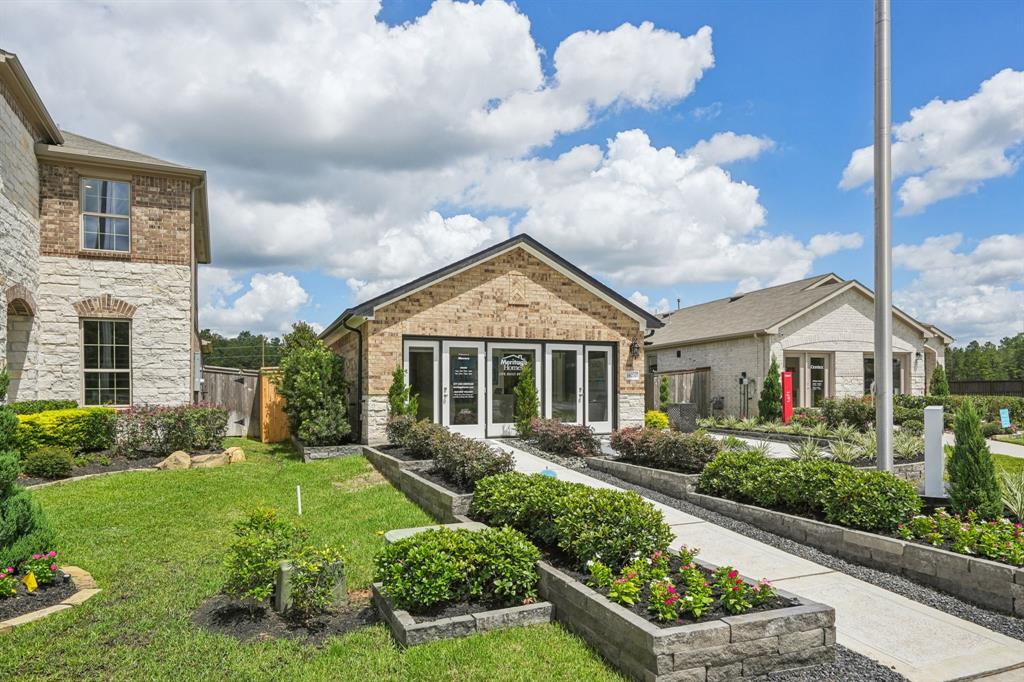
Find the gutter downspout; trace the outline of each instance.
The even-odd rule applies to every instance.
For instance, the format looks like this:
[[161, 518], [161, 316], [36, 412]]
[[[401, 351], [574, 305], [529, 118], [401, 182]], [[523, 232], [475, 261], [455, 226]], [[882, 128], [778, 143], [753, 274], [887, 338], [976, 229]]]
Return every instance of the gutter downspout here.
[[364, 408], [363, 385], [363, 338], [360, 327], [350, 327], [347, 320], [351, 318], [346, 317], [341, 320], [341, 325], [346, 329], [355, 333], [357, 338], [357, 379], [356, 383], [357, 389], [357, 403], [359, 407], [357, 415], [357, 430], [359, 434], [359, 439], [362, 440], [363, 413]]

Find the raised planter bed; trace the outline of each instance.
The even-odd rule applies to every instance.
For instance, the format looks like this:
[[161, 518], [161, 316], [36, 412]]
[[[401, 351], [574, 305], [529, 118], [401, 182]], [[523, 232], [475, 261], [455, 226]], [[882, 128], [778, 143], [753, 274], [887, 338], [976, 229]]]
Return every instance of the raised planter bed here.
[[426, 478], [421, 474], [423, 469], [430, 466], [430, 460], [425, 462], [413, 463], [399, 470], [396, 486], [411, 500], [432, 516], [442, 523], [457, 523], [465, 520], [474, 494], [454, 491]]
[[44, 606], [34, 610], [0, 621], [0, 635], [5, 634], [16, 628], [82, 604], [87, 600], [101, 591], [90, 574], [75, 566], [63, 566], [59, 569], [67, 576], [74, 588], [74, 592], [57, 603]]
[[398, 457], [379, 448], [363, 445], [362, 450], [363, 456], [391, 483], [396, 487], [400, 487], [400, 471], [406, 468], [420, 466], [430, 462], [430, 460], [411, 460]]
[[652, 468], [603, 457], [594, 457], [586, 460], [587, 467], [613, 475], [625, 481], [674, 497], [680, 497], [684, 495], [696, 485], [699, 474], [688, 474]]
[[363, 446], [359, 444], [348, 444], [329, 446], [306, 446], [297, 438], [293, 434], [289, 436], [293, 446], [306, 463], [316, 460], [327, 459], [349, 456], [355, 456], [363, 454]]
[[989, 560], [956, 553], [943, 549], [884, 535], [845, 528], [840, 526], [690, 491], [685, 497], [688, 501], [765, 530], [817, 548], [850, 561], [904, 576], [988, 608], [1024, 617], [1024, 569]]
[[821, 448], [829, 448], [834, 439], [821, 437], [815, 437], [811, 435], [799, 435], [783, 433], [742, 430], [737, 429], [735, 430], [715, 427], [707, 429], [708, 432], [719, 435], [729, 435], [766, 441], [771, 441], [787, 443], [798, 443], [803, 442], [809, 439], [814, 440]]
[[413, 646], [428, 642], [467, 636], [504, 628], [550, 623], [553, 616], [553, 605], [547, 601], [527, 605], [482, 611], [450, 617], [418, 621], [416, 617], [407, 611], [395, 608], [388, 598], [381, 592], [381, 583], [373, 583], [372, 588], [372, 601], [389, 626], [397, 642], [403, 646]]
[[797, 606], [751, 613], [674, 627], [662, 627], [616, 604], [560, 570], [543, 561], [538, 564], [540, 575], [540, 595], [554, 605], [556, 619], [596, 648], [613, 665], [633, 679], [656, 682], [670, 682], [738, 679], [761, 676], [771, 672], [832, 662], [835, 651], [835, 613], [833, 608], [780, 590], [778, 595], [797, 602]]

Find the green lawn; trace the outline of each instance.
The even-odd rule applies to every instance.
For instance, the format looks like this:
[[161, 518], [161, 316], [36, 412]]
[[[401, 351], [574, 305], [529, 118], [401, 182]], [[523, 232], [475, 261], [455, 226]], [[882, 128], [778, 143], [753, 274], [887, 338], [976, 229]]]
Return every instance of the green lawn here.
[[1024, 468], [1024, 458], [1020, 458], [1008, 455], [996, 454], [992, 454], [993, 461], [997, 469], [1003, 469], [1009, 472], [1014, 472], [1023, 468]]
[[242, 642], [199, 629], [190, 619], [195, 607], [219, 591], [221, 562], [235, 522], [247, 508], [260, 504], [295, 512], [295, 486], [302, 485], [304, 521], [313, 539], [347, 547], [349, 589], [366, 589], [372, 578], [372, 558], [382, 542], [379, 533], [388, 529], [429, 524], [432, 520], [390, 485], [375, 485], [348, 492], [332, 485], [373, 470], [363, 458], [345, 458], [302, 465], [288, 448], [229, 438], [227, 444], [243, 446], [250, 462], [221, 469], [128, 473], [48, 487], [35, 492], [58, 532], [61, 561], [89, 570], [105, 591], [78, 607], [0, 636], [0, 679], [83, 679], [410, 680], [621, 680], [582, 641], [555, 625], [518, 629], [399, 650], [383, 626], [370, 627], [329, 640], [321, 649], [291, 641]]
[[1024, 446], [1024, 435], [997, 435], [993, 438], [999, 441], [1013, 444], [1017, 445]]

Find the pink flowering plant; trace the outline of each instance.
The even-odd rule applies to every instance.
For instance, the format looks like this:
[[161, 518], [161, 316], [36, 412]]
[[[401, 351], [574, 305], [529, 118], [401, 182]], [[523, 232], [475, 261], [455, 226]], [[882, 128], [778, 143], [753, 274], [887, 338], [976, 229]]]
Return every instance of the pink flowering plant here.
[[682, 567], [679, 573], [684, 590], [683, 603], [681, 610], [691, 615], [698, 619], [713, 609], [714, 601], [712, 588], [702, 570], [692, 563]]
[[680, 593], [673, 582], [667, 578], [655, 580], [650, 583], [650, 593], [649, 608], [659, 621], [666, 622], [677, 620], [680, 616], [682, 606]]
[[985, 521], [980, 519], [975, 512], [970, 511], [963, 517], [952, 515], [943, 509], [939, 509], [930, 516], [918, 515], [897, 527], [897, 533], [902, 539], [927, 543], [937, 547], [942, 547], [958, 553], [977, 556], [1016, 566], [1024, 566], [1024, 528], [1020, 523], [1004, 518]]
[[642, 582], [639, 572], [635, 569], [631, 567], [627, 567], [619, 577], [613, 580], [611, 585], [608, 589], [608, 598], [617, 603], [631, 606], [636, 603], [641, 593], [642, 587]]
[[724, 609], [731, 614], [739, 614], [748, 611], [753, 606], [752, 602], [751, 587], [739, 576], [738, 571], [730, 566], [719, 567], [715, 574], [715, 586], [719, 591], [719, 599]]
[[36, 580], [39, 585], [46, 585], [54, 583], [59, 572], [56, 558], [57, 556], [56, 550], [42, 553], [34, 553], [31, 558], [23, 561], [20, 567], [20, 573], [27, 576], [30, 572], [34, 574]]
[[14, 567], [7, 567], [0, 570], [0, 599], [10, 598], [17, 594], [17, 587], [18, 579], [14, 576], [15, 571]]

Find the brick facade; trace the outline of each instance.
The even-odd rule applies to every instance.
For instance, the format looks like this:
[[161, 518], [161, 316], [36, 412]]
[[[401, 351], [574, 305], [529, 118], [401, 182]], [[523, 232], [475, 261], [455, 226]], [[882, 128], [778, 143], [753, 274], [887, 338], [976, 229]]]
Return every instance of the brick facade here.
[[[643, 390], [642, 358], [629, 358], [629, 344], [636, 338], [642, 343], [641, 323], [520, 247], [515, 248], [382, 307], [364, 324], [363, 385], [365, 404], [363, 438], [373, 442], [381, 439], [386, 418], [386, 397], [394, 367], [403, 364], [403, 341], [406, 336], [572, 342], [608, 342], [616, 346], [619, 426], [642, 422]], [[332, 346], [352, 367], [356, 352], [355, 333], [348, 333]], [[629, 369], [639, 371], [640, 380], [626, 380]]]
[[[41, 198], [40, 221], [41, 228], [40, 253], [45, 256], [112, 258], [148, 263], [187, 265], [192, 264], [191, 205], [191, 183], [189, 179], [166, 176], [105, 174], [100, 170], [82, 170], [70, 165], [42, 162], [39, 169]], [[130, 253], [97, 253], [81, 250], [80, 186], [83, 177], [130, 181], [131, 186], [130, 233]]]

